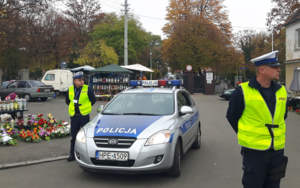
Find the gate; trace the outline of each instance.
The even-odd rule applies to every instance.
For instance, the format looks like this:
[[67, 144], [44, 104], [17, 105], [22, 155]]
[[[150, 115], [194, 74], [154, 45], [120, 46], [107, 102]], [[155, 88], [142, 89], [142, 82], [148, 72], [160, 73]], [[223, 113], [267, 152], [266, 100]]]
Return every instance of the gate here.
[[205, 77], [203, 76], [195, 76], [194, 74], [194, 93], [204, 93], [205, 91]]

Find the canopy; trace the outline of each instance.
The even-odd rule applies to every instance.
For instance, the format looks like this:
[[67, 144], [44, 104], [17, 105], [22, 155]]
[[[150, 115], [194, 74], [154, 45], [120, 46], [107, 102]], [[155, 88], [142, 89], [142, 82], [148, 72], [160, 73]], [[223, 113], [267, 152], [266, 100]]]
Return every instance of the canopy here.
[[296, 66], [294, 69], [294, 73], [293, 77], [289, 90], [297, 92], [300, 91], [299, 78], [299, 74], [300, 68], [299, 70]]
[[140, 64], [132, 64], [134, 65], [122, 66], [121, 67], [132, 70], [136, 70], [146, 72], [154, 72], [154, 71]]
[[132, 71], [125, 69], [115, 64], [111, 64], [109, 65], [95, 69], [90, 71], [90, 73], [113, 73], [124, 74], [128, 74], [133, 73]]
[[71, 69], [70, 71], [73, 72], [82, 71], [87, 72], [95, 69], [95, 68], [88, 65], [84, 65], [86, 66], [83, 66]]

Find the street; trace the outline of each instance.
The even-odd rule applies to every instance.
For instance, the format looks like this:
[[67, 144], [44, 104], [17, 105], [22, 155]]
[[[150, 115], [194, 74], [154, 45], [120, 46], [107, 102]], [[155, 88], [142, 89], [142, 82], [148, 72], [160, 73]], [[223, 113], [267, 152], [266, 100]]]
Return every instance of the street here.
[[[236, 135], [226, 119], [226, 112], [229, 102], [218, 97], [218, 95], [210, 96], [196, 93], [193, 97], [200, 110], [200, 117], [202, 128], [202, 145], [200, 150], [189, 150], [184, 157], [181, 164], [181, 176], [178, 178], [171, 178], [162, 173], [158, 174], [129, 175], [119, 174], [93, 173], [84, 172], [76, 162], [68, 162], [65, 160], [34, 165], [3, 170], [0, 170], [0, 180], [2, 188], [27, 187], [98, 187], [104, 188], [123, 187], [181, 187], [226, 188], [237, 188], [242, 187], [241, 181], [242, 175], [242, 157], [240, 154], [240, 146], [238, 145]], [[299, 161], [300, 157], [300, 126], [299, 124], [300, 116], [290, 112], [287, 121], [287, 141], [285, 153], [289, 158], [288, 166], [286, 176], [282, 181], [281, 186], [289, 188], [295, 188], [299, 187], [300, 183], [299, 175], [300, 165]], [[36, 101], [29, 103], [29, 113], [37, 114], [38, 112], [46, 114], [51, 112], [54, 118], [68, 120], [68, 114], [67, 107], [62, 97], [45, 102]], [[93, 108], [93, 112], [91, 118], [95, 117], [97, 107], [105, 102], [98, 102]], [[69, 148], [69, 140], [65, 142], [67, 148]], [[10, 149], [15, 149], [11, 146]]]

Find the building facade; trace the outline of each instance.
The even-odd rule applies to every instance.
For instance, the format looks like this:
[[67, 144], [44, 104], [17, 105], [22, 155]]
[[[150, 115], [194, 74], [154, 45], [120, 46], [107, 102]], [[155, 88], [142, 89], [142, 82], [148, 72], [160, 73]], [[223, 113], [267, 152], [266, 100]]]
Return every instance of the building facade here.
[[286, 84], [286, 88], [288, 91], [293, 78], [294, 72], [294, 68], [296, 67], [300, 68], [300, 10], [299, 10], [289, 18], [284, 25], [286, 28], [286, 62], [285, 60], [286, 68], [286, 78], [285, 82]]

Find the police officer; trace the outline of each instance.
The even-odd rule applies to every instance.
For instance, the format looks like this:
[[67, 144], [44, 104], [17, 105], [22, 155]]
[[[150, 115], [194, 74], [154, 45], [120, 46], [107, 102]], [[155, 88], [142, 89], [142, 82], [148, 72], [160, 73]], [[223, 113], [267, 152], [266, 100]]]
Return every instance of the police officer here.
[[285, 88], [272, 80], [279, 80], [280, 66], [278, 59], [278, 50], [251, 60], [255, 65], [256, 75], [248, 82], [242, 83], [233, 93], [226, 116], [230, 124], [237, 134], [238, 142], [242, 147], [241, 153], [243, 156], [243, 168], [244, 172], [242, 182], [245, 188], [279, 188], [281, 178], [285, 177], [285, 172], [288, 158], [284, 156], [285, 138], [286, 127], [285, 120], [287, 117], [287, 93]]
[[82, 127], [87, 124], [90, 120], [90, 118], [89, 114], [92, 110], [92, 106], [94, 105], [96, 101], [95, 96], [92, 89], [88, 87], [89, 86], [84, 84], [84, 79], [83, 72], [78, 72], [73, 75], [74, 85], [69, 88], [66, 95], [66, 104], [69, 105], [69, 113], [71, 117], [71, 137], [72, 135], [71, 141], [70, 154], [68, 159], [66, 160], [70, 161], [74, 161], [75, 159], [74, 152], [74, 148], [76, 136], [81, 127]]

